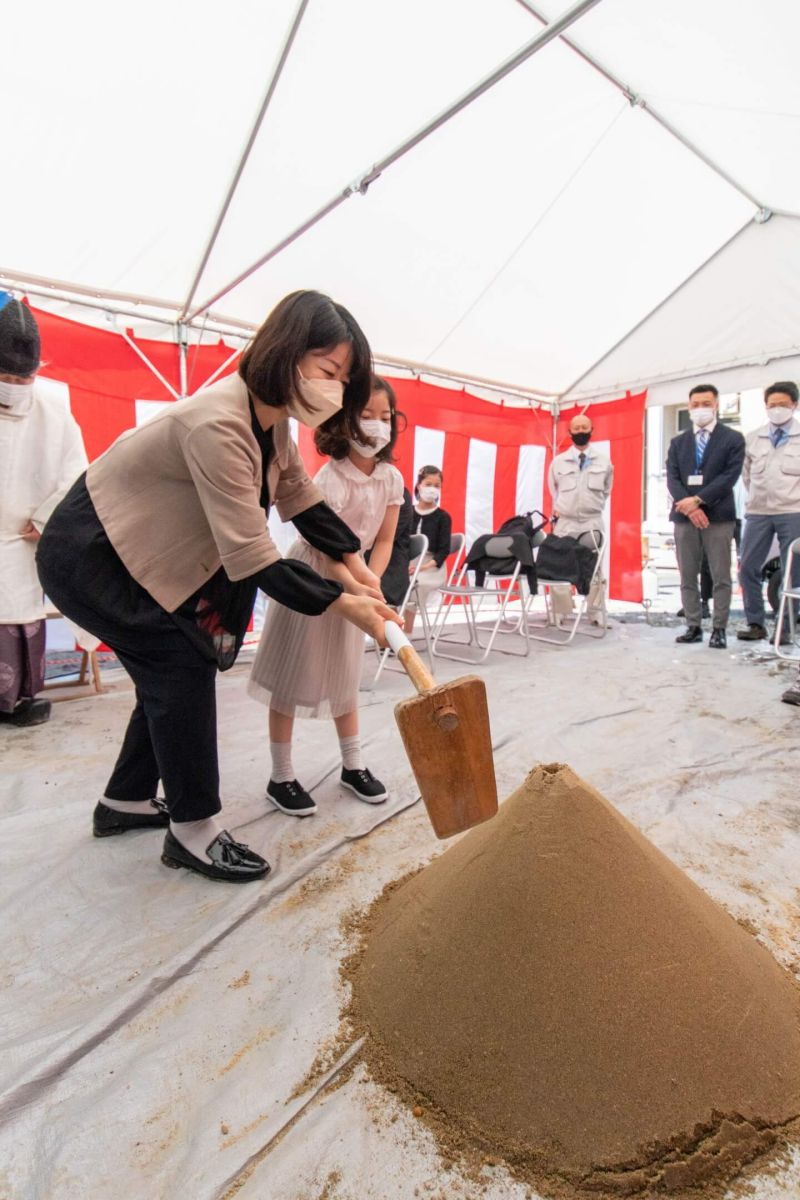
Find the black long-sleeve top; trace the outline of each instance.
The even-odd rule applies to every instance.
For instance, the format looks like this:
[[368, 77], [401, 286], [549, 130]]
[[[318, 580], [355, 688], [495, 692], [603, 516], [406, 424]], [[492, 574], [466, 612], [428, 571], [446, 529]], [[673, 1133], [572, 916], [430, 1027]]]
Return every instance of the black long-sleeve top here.
[[[344, 591], [339, 583], [325, 579], [305, 563], [285, 558], [260, 570], [251, 580], [270, 597], [288, 608], [306, 615], [320, 615]], [[323, 501], [294, 516], [293, 523], [301, 535], [311, 545], [336, 561], [341, 561], [346, 553], [356, 553], [360, 548], [360, 541], [334, 511]], [[274, 450], [272, 431], [262, 429], [256, 417], [251, 400], [251, 425], [262, 455], [262, 486], [260, 500], [261, 506], [268, 512], [270, 500], [267, 483], [267, 469]]]
[[441, 567], [450, 553], [450, 544], [452, 528], [451, 516], [442, 508], [438, 508], [422, 515], [415, 509], [415, 532], [425, 535], [428, 539], [428, 551], [434, 558], [437, 568]]

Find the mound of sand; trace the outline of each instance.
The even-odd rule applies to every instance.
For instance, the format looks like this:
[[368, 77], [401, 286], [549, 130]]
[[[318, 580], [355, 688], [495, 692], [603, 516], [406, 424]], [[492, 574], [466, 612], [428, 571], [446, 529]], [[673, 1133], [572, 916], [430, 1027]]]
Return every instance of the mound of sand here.
[[367, 1037], [367, 1054], [375, 1077], [425, 1101], [450, 1148], [466, 1139], [485, 1152], [502, 1155], [514, 1171], [545, 1189], [597, 1193], [684, 1192], [730, 1179], [745, 1164], [778, 1144], [800, 1112], [800, 991], [795, 982], [760, 945], [594, 790], [564, 766], [537, 767], [492, 821], [475, 829], [417, 875], [383, 894], [368, 917], [362, 951], [350, 963], [353, 1022]]

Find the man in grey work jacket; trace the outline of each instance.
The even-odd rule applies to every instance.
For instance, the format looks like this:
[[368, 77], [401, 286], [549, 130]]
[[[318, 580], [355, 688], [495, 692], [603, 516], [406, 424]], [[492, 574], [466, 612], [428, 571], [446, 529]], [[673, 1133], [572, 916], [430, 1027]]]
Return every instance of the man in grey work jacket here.
[[746, 443], [742, 434], [727, 427], [718, 420], [718, 392], [715, 385], [704, 383], [691, 388], [688, 406], [692, 426], [671, 440], [667, 460], [667, 486], [673, 501], [672, 514], [681, 586], [681, 597], [688, 628], [675, 639], [679, 643], [702, 642], [701, 604], [698, 581], [704, 550], [707, 557], [713, 583], [713, 628], [708, 647], [724, 649], [731, 596], [731, 549], [736, 517], [734, 487], [742, 471]]
[[[740, 640], [753, 641], [767, 637], [763, 591], [762, 569], [770, 554], [773, 539], [777, 536], [783, 573], [790, 543], [800, 536], [800, 422], [797, 418], [798, 388], [794, 382], [778, 382], [766, 388], [764, 396], [767, 422], [747, 436], [743, 480], [748, 493], [745, 515], [746, 521], [741, 551], [740, 572], [747, 626], [736, 634]], [[800, 586], [800, 556], [795, 561], [793, 588]], [[776, 631], [776, 636], [780, 638], [784, 631]]]
[[[574, 416], [569, 424], [569, 434], [573, 445], [569, 450], [554, 457], [548, 475], [548, 488], [553, 499], [554, 516], [558, 518], [555, 528], [556, 535], [576, 537], [591, 548], [602, 546], [605, 532], [604, 510], [613, 486], [614, 468], [608, 456], [590, 445], [593, 429], [592, 420], [585, 413]], [[598, 578], [589, 596], [588, 617], [596, 622], [601, 619], [605, 606], [605, 580]], [[571, 601], [556, 594], [554, 598], [557, 612], [571, 607]]]

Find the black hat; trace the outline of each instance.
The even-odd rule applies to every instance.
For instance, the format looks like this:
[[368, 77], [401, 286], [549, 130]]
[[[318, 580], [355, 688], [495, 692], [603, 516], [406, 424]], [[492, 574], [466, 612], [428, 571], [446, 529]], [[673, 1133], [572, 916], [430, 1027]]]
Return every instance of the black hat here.
[[13, 298], [8, 293], [0, 292], [0, 373], [26, 377], [36, 372], [40, 365], [40, 337], [37, 323], [28, 306]]

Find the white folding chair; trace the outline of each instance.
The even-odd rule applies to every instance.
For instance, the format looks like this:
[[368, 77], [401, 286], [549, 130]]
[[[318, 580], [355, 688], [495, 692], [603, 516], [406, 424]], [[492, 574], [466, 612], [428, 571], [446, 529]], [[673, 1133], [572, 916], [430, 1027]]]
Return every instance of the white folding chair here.
[[[469, 585], [469, 567], [464, 561], [455, 582], [440, 588], [440, 604], [433, 622], [432, 652], [435, 656], [475, 665], [485, 661], [492, 650], [518, 657], [529, 654], [529, 646], [526, 623], [509, 614], [509, 605], [519, 601], [523, 615], [527, 604], [524, 578], [521, 574], [521, 564], [517, 561], [512, 574], [496, 575], [486, 574], [483, 585]], [[500, 535], [488, 539], [485, 549], [486, 557], [509, 558], [511, 538]], [[455, 615], [457, 607], [463, 615], [466, 638], [443, 637], [449, 616]], [[524, 650], [495, 645], [498, 636], [522, 632], [524, 640]], [[481, 609], [486, 614], [488, 602], [497, 608], [490, 621], [481, 621]]]
[[[420, 534], [411, 534], [409, 541], [410, 561], [415, 561], [416, 565], [412, 573], [409, 577], [409, 584], [401, 605], [395, 609], [399, 616], [403, 616], [412, 596], [416, 597], [417, 580], [426, 554], [428, 550], [428, 539], [426, 535]], [[385, 667], [391, 652], [388, 647], [382, 651], [375, 642], [375, 648], [379, 655], [379, 664], [373, 680], [373, 685], [377, 683]], [[431, 661], [431, 642], [427, 615], [423, 607], [421, 607], [422, 624], [425, 635], [426, 646], [429, 662]]]
[[[466, 555], [466, 535], [462, 532], [451, 534], [450, 543], [450, 549], [448, 557], [453, 559], [452, 566], [447, 576], [445, 587], [449, 588], [457, 583], [464, 559]], [[428, 630], [427, 642], [430, 647], [438, 623], [443, 612], [443, 606], [441, 602], [441, 588], [440, 593], [440, 602], [432, 621], [427, 614]]]
[[[789, 546], [786, 560], [781, 597], [775, 623], [774, 648], [779, 657], [787, 659], [796, 659], [800, 650], [800, 641], [798, 641], [797, 614], [796, 615], [797, 603], [800, 599], [800, 587], [792, 587], [794, 561], [800, 556], [800, 538], [795, 538]], [[788, 615], [790, 646], [780, 646], [780, 640], [784, 621]]]
[[[595, 588], [603, 579], [603, 569], [605, 556], [603, 543], [597, 539], [594, 531], [588, 531], [580, 537], [590, 537], [595, 556], [595, 563], [587, 594], [578, 596], [572, 613], [566, 616], [556, 612], [553, 601], [552, 588], [566, 589], [572, 597], [574, 585], [568, 580], [537, 579], [538, 586], [542, 591], [545, 603], [544, 621], [537, 621], [530, 614], [530, 607], [521, 620], [528, 628], [528, 636], [532, 639], [562, 646], [570, 644], [577, 634], [598, 638], [604, 637], [607, 631], [607, 614], [605, 588], [600, 589], [599, 619], [596, 625], [581, 626], [581, 621], [587, 614], [589, 600]], [[548, 630], [549, 632], [534, 632], [537, 630]]]

